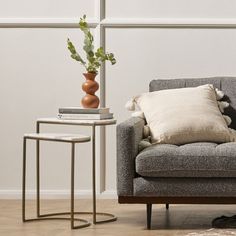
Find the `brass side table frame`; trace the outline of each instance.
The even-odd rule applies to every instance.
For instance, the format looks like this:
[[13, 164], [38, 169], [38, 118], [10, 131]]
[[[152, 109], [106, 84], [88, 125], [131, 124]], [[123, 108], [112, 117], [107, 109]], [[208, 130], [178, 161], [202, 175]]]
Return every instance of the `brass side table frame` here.
[[[96, 155], [95, 151], [96, 139], [96, 126], [101, 126], [112, 125], [116, 124], [116, 120], [114, 119], [100, 120], [64, 120], [56, 118], [42, 118], [37, 120], [37, 124], [36, 131], [38, 133], [40, 133], [40, 125], [43, 124], [66, 125], [88, 126], [92, 128], [91, 136], [92, 140], [92, 199], [93, 211], [91, 212], [77, 212], [77, 214], [92, 214], [93, 218], [93, 224], [97, 224], [116, 221], [117, 217], [112, 214], [109, 213], [99, 212], [96, 211]], [[37, 213], [38, 217], [41, 217], [40, 210], [40, 146], [39, 139], [36, 144], [36, 167], [37, 171], [36, 176], [36, 185], [37, 191], [36, 195], [37, 209]], [[107, 216], [107, 218], [103, 220], [97, 220], [97, 215], [103, 216]]]
[[[24, 136], [23, 143], [23, 161], [22, 196], [22, 218], [23, 222], [35, 221], [44, 220], [71, 220], [71, 229], [75, 229], [87, 227], [91, 225], [88, 221], [80, 218], [75, 218], [75, 215], [82, 213], [80, 212], [75, 212], [74, 207], [74, 188], [75, 166], [75, 144], [77, 143], [90, 142], [90, 136], [83, 136], [78, 138], [78, 140], [68, 140], [58, 137], [47, 137], [47, 135], [39, 137], [37, 134], [30, 134]], [[39, 196], [40, 190], [38, 183], [39, 183], [39, 178], [38, 180], [39, 174], [39, 150], [37, 146], [37, 163], [36, 167], [37, 179], [37, 218], [26, 219], [26, 149], [27, 139], [37, 140], [36, 141], [38, 144], [40, 140], [45, 141], [62, 142], [71, 144], [71, 194], [70, 205], [71, 207], [70, 212], [59, 212], [47, 214], [40, 214]], [[84, 223], [75, 226], [75, 220]], [[70, 215], [70, 217], [58, 217], [64, 215]]]

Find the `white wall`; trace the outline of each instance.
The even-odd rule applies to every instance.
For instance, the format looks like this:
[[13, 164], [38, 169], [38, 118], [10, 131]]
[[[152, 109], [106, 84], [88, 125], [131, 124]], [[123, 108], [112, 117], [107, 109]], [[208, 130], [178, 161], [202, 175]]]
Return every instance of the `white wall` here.
[[[79, 1], [46, 1], [27, 0], [21, 1], [12, 0], [2, 2], [0, 10], [0, 82], [0, 100], [1, 116], [0, 149], [1, 153], [0, 164], [0, 197], [19, 197], [21, 186], [22, 142], [22, 135], [26, 132], [34, 132], [36, 118], [56, 116], [58, 106], [79, 105], [82, 92], [80, 87], [83, 80], [82, 75], [83, 70], [80, 65], [70, 59], [66, 46], [66, 40], [68, 35], [81, 49], [82, 35], [78, 29], [74, 28], [78, 17], [86, 13], [96, 29], [91, 31], [102, 34], [102, 27], [105, 27], [105, 36], [100, 43], [105, 44], [107, 50], [115, 53], [118, 63], [114, 66], [106, 65], [106, 72], [101, 79], [101, 98], [105, 96], [107, 106], [111, 107], [119, 123], [130, 116], [124, 108], [125, 101], [132, 96], [148, 90], [148, 81], [157, 78], [194, 77], [222, 75], [236, 75], [235, 63], [236, 59], [236, 4], [234, 0], [223, 1], [219, 0], [179, 0], [150, 0], [146, 1], [136, 0], [125, 1], [101, 0], [101, 10], [105, 10], [106, 18], [98, 25], [103, 16], [100, 11], [99, 0]], [[61, 196], [69, 186], [69, 146], [58, 144], [43, 144], [42, 149], [42, 188], [47, 197]], [[100, 190], [104, 190], [102, 186], [104, 183], [108, 192], [114, 192], [116, 188], [116, 166], [115, 127], [108, 127], [106, 132], [107, 162], [101, 164], [100, 171], [106, 175], [106, 182], [98, 179], [98, 183], [102, 182]], [[91, 159], [90, 144], [78, 145], [78, 170], [76, 186], [79, 194], [86, 194], [91, 188], [91, 176], [90, 171]], [[33, 190], [35, 186], [34, 173], [35, 169], [34, 156], [34, 147], [31, 142], [29, 152], [29, 161], [28, 188]], [[55, 127], [44, 126], [43, 131], [74, 132], [89, 134], [89, 128], [61, 127]], [[96, 37], [96, 41], [99, 45], [100, 37]]]
[[94, 17], [95, 10], [94, 9], [94, 2], [97, 0], [88, 0], [84, 1], [80, 0], [70, 0], [69, 2], [65, 0], [23, 0], [19, 1], [15, 0], [9, 0], [5, 1], [1, 0], [1, 4], [0, 13], [1, 18], [10, 18], [8, 19], [15, 18], [68, 18], [81, 16], [86, 13], [89, 18]]
[[236, 1], [232, 0], [223, 1], [219, 0], [177, 0], [179, 1], [171, 0], [128, 0], [130, 1], [122, 0], [116, 1], [108, 0], [106, 6], [107, 4], [106, 16], [113, 18], [113, 17], [118, 18], [122, 17], [129, 18], [192, 18], [235, 18]]

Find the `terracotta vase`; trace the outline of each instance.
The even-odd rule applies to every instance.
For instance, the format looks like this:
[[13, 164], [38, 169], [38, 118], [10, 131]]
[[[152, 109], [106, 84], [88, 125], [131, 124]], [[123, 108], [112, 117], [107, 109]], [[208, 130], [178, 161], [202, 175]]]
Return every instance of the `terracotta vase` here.
[[84, 73], [83, 75], [85, 76], [86, 80], [82, 85], [82, 90], [86, 92], [86, 95], [82, 98], [81, 102], [83, 107], [86, 108], [98, 108], [99, 104], [99, 99], [95, 94], [95, 93], [99, 88], [99, 84], [95, 81], [96, 73]]

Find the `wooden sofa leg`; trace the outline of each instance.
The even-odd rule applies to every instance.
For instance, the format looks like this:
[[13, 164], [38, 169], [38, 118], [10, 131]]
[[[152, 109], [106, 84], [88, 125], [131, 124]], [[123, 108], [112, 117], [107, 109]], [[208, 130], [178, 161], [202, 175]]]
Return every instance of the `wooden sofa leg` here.
[[146, 204], [146, 208], [147, 218], [147, 229], [151, 229], [151, 224], [152, 210], [152, 204]]
[[169, 208], [169, 204], [166, 204], [166, 210], [170, 209]]

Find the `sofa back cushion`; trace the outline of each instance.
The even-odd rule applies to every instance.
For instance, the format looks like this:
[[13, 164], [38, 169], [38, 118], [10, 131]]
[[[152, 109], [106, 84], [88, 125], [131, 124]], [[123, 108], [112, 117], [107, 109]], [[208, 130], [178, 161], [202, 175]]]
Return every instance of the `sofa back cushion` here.
[[230, 126], [230, 128], [236, 129], [236, 77], [209, 77], [209, 78], [177, 79], [167, 79], [169, 80], [164, 79], [152, 80], [149, 85], [149, 90], [150, 92], [162, 90], [167, 89], [183, 88], [188, 87], [194, 87], [206, 84], [213, 84], [215, 88], [219, 88], [218, 89], [223, 91], [225, 95], [226, 96], [222, 99], [230, 103], [230, 106], [226, 109], [225, 110], [224, 114], [230, 116], [232, 120], [232, 122]]

